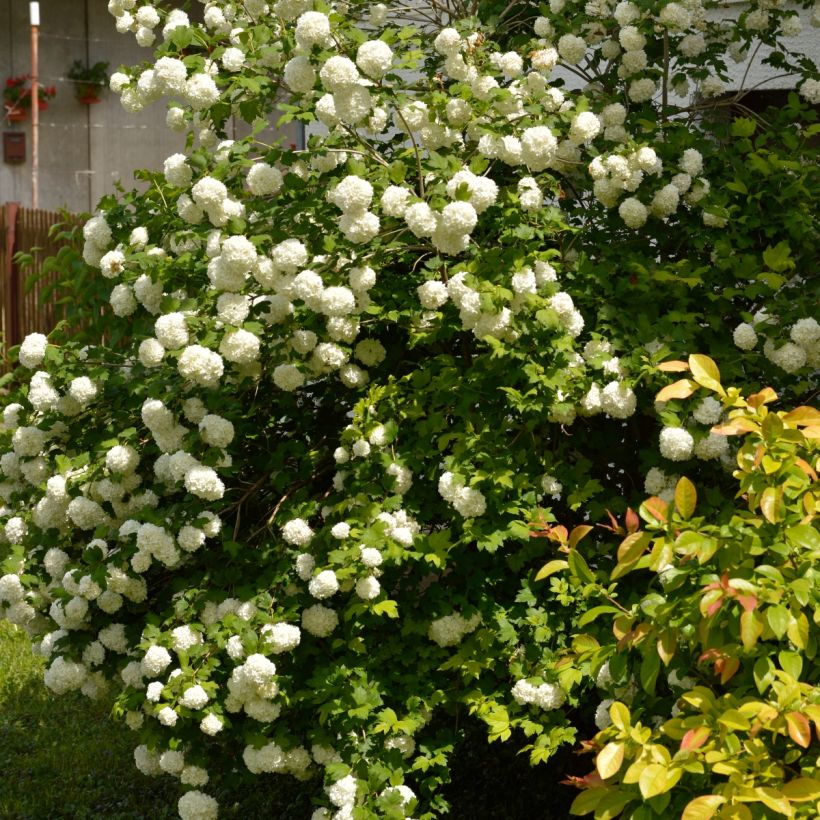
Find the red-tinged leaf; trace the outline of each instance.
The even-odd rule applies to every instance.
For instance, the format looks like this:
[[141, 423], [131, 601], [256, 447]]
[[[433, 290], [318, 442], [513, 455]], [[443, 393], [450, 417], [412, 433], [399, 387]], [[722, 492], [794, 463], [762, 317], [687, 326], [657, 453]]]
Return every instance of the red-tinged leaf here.
[[734, 435], [740, 435], [751, 432], [759, 432], [760, 428], [754, 421], [741, 417], [729, 421], [725, 424], [713, 426], [709, 432], [719, 435], [731, 436]]
[[737, 672], [740, 666], [740, 660], [734, 656], [730, 658], [723, 658], [715, 663], [715, 672], [720, 674], [720, 684], [726, 684]]
[[715, 815], [719, 807], [726, 802], [726, 798], [720, 795], [702, 795], [690, 801], [685, 808], [681, 816], [681, 820], [711, 820]]
[[692, 377], [698, 384], [702, 386], [717, 392], [722, 395], [726, 393], [720, 383], [720, 373], [718, 367], [712, 359], [702, 354], [694, 354], [689, 357], [688, 361]]
[[758, 600], [754, 595], [739, 595], [735, 598], [746, 612], [750, 612], [756, 608]]
[[679, 514], [684, 520], [688, 520], [695, 511], [697, 500], [697, 493], [694, 485], [685, 475], [679, 479], [674, 492], [674, 496], [675, 506]]
[[609, 519], [610, 523], [609, 525], [603, 524], [599, 524], [598, 526], [605, 529], [609, 530], [616, 534], [621, 534], [623, 531], [619, 524], [617, 520], [609, 510], [605, 510]]
[[761, 406], [774, 401], [778, 398], [777, 394], [771, 387], [766, 387], [757, 393], [750, 395], [747, 399], [747, 403], [754, 408], [758, 408]]
[[706, 608], [706, 615], [710, 618], [717, 612], [718, 612], [723, 605], [723, 602], [725, 599], [722, 594], [716, 597]]
[[684, 372], [689, 370], [689, 366], [686, 362], [678, 360], [673, 360], [664, 362], [656, 366], [656, 369], [663, 372]]
[[627, 532], [631, 534], [637, 531], [640, 526], [640, 518], [631, 507], [628, 507], [625, 516], [625, 524]]
[[684, 362], [677, 360], [674, 361], [662, 362], [654, 369], [659, 370], [663, 373], [684, 373], [689, 369], [689, 365]]
[[668, 518], [668, 504], [662, 499], [656, 496], [653, 496], [643, 502], [641, 506], [651, 517], [662, 523], [666, 522]]
[[707, 725], [688, 730], [682, 739], [680, 746], [681, 751], [693, 751], [703, 746], [708, 739], [711, 733], [711, 729]]
[[808, 748], [811, 742], [811, 727], [806, 717], [799, 712], [794, 711], [786, 714], [785, 717], [789, 735], [793, 741], [803, 748]]
[[568, 544], [571, 549], [575, 549], [578, 543], [590, 533], [594, 528], [590, 525], [578, 525], [570, 532], [569, 537]]
[[682, 379], [664, 387], [655, 395], [655, 401], [664, 402], [676, 399], [684, 399], [693, 395], [698, 388], [698, 384], [689, 379]]
[[820, 424], [820, 411], [810, 406], [800, 406], [787, 413], [782, 417], [784, 421], [799, 426], [814, 426]]
[[814, 469], [802, 458], [796, 458], [795, 463], [800, 469], [814, 481], [818, 481], [818, 476]]

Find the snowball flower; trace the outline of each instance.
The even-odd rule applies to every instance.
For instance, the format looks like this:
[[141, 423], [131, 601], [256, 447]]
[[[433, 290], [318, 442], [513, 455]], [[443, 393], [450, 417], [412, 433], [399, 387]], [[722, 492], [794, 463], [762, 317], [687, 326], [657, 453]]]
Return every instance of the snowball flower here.
[[323, 13], [312, 11], [307, 11], [298, 18], [295, 30], [295, 37], [300, 48], [308, 51], [315, 45], [326, 47], [333, 43], [329, 18]]
[[307, 522], [300, 518], [289, 520], [282, 528], [282, 536], [287, 543], [297, 546], [302, 546], [308, 543], [312, 538], [314, 534]]
[[305, 609], [302, 614], [302, 628], [307, 632], [316, 637], [326, 637], [332, 633], [338, 625], [339, 621], [337, 613], [332, 609], [319, 604], [314, 605]]
[[218, 803], [214, 798], [198, 790], [194, 790], [188, 792], [181, 797], [178, 802], [178, 812], [181, 820], [216, 820], [218, 813]]
[[203, 387], [215, 387], [219, 382], [224, 370], [223, 360], [217, 353], [199, 345], [191, 345], [184, 349], [178, 360], [177, 367], [181, 376]]
[[284, 652], [289, 651], [299, 645], [301, 638], [301, 633], [299, 628], [293, 625], [285, 623], [276, 623], [263, 626], [261, 631], [265, 645], [271, 649], [276, 655]]
[[20, 364], [27, 368], [32, 369], [40, 365], [43, 361], [48, 344], [47, 336], [39, 333], [31, 333], [26, 336], [19, 349], [18, 357]]
[[686, 460], [691, 457], [694, 447], [694, 440], [691, 434], [683, 428], [677, 427], [666, 427], [661, 431], [659, 443], [661, 455], [673, 461], [681, 461]]
[[308, 588], [311, 595], [317, 599], [321, 600], [331, 597], [338, 591], [339, 587], [338, 581], [335, 572], [331, 570], [324, 570], [310, 580]]
[[757, 343], [757, 335], [752, 325], [748, 323], [742, 323], [737, 326], [733, 332], [733, 343], [740, 349], [746, 351], [753, 349]]
[[364, 74], [374, 79], [378, 79], [382, 77], [390, 70], [393, 59], [393, 53], [388, 44], [381, 40], [375, 40], [362, 43], [357, 50], [356, 63]]
[[195, 685], [185, 690], [180, 701], [181, 705], [193, 710], [198, 710], [204, 707], [209, 700], [209, 697], [201, 685]]
[[277, 194], [281, 188], [284, 182], [282, 174], [278, 169], [264, 162], [257, 162], [248, 172], [246, 180], [249, 191], [256, 196], [265, 196]]

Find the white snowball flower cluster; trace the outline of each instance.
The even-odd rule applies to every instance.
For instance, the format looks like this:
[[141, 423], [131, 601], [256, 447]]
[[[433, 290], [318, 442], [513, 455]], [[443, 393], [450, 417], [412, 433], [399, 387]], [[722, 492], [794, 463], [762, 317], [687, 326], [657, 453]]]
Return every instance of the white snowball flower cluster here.
[[530, 684], [527, 680], [521, 679], [516, 682], [511, 691], [512, 696], [520, 705], [533, 704], [544, 710], [552, 710], [560, 708], [566, 700], [566, 693], [559, 686], [548, 683], [544, 683], [537, 685]]
[[26, 336], [19, 349], [18, 357], [21, 364], [25, 367], [32, 369], [38, 366], [43, 362], [48, 344], [48, 341], [45, 335], [38, 333], [31, 333]]
[[689, 459], [692, 455], [694, 447], [694, 440], [691, 434], [683, 428], [677, 427], [665, 427], [660, 434], [660, 452], [663, 457], [673, 461], [681, 461]]
[[481, 516], [486, 512], [486, 501], [484, 496], [480, 491], [465, 485], [463, 480], [458, 478], [450, 471], [445, 471], [438, 481], [438, 493], [463, 516], [469, 518]]
[[457, 613], [452, 613], [436, 620], [431, 623], [428, 632], [428, 637], [442, 648], [458, 645], [464, 637], [475, 630], [481, 622], [481, 616], [477, 614], [468, 619]]
[[370, 183], [356, 175], [349, 175], [337, 184], [327, 195], [328, 200], [337, 206], [342, 212], [339, 225], [342, 232], [351, 243], [360, 244], [369, 242], [378, 234], [380, 227], [379, 217], [369, 210], [373, 195], [373, 189]]

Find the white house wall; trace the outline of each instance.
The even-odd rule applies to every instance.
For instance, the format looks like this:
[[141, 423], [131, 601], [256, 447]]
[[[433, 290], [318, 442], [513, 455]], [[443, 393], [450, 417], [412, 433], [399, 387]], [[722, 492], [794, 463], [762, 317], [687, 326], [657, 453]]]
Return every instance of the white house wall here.
[[[134, 65], [151, 56], [151, 50], [138, 47], [132, 34], [119, 35], [114, 28], [114, 18], [107, 12], [107, 0], [40, 0], [41, 18], [40, 55], [41, 84], [57, 86], [57, 96], [40, 115], [40, 167], [39, 206], [46, 209], [68, 208], [73, 211], [91, 211], [102, 196], [112, 191], [117, 179], [130, 188], [136, 168], [158, 169], [167, 156], [184, 149], [184, 137], [165, 127], [166, 104], [161, 101], [134, 115], [123, 111], [117, 96], [106, 89], [101, 104], [86, 106], [75, 100], [73, 84], [65, 77], [74, 59], [110, 62], [109, 74], [122, 65]], [[8, 77], [30, 73], [30, 45], [28, 3], [23, 0], [0, 0], [0, 84]], [[3, 119], [2, 131], [25, 131], [27, 160], [26, 165], [10, 165], [0, 162], [0, 203], [11, 201], [31, 205], [31, 122], [10, 124]], [[288, 142], [298, 142], [297, 128], [291, 127]]]

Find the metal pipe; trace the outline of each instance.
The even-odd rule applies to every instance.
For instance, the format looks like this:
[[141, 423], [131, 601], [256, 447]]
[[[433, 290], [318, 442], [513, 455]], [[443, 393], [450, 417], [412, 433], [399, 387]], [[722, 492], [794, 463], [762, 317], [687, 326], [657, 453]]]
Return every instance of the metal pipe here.
[[39, 208], [39, 86], [38, 82], [39, 70], [39, 35], [40, 17], [39, 2], [30, 2], [31, 46], [31, 94], [32, 128], [32, 208]]

